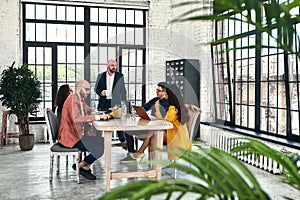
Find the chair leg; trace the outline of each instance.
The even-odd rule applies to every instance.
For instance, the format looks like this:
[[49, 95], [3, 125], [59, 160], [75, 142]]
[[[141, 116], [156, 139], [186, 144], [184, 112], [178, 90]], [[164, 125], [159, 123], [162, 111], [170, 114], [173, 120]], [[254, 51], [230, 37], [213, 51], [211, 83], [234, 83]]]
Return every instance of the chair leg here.
[[146, 147], [148, 148], [148, 160], [149, 162], [152, 158], [151, 157], [151, 151], [150, 146]]
[[[178, 168], [174, 167], [174, 179], [178, 178], [177, 177], [177, 169]], [[174, 164], [176, 163], [176, 160], [173, 160]]]
[[52, 181], [53, 179], [53, 169], [54, 155], [52, 154], [50, 154], [50, 165], [49, 176], [49, 180]]
[[81, 154], [81, 152], [78, 152], [78, 154], [76, 158], [76, 175], [77, 183], [79, 184], [80, 183], [79, 174], [79, 157]]
[[60, 156], [58, 154], [57, 159], [57, 167], [56, 174], [59, 175], [59, 171], [60, 161]]
[[177, 177], [177, 170], [174, 166], [174, 179], [178, 178]]
[[68, 155], [66, 155], [66, 169], [68, 169]]
[[133, 149], [137, 150], [139, 149], [138, 146], [138, 139], [134, 134], [133, 139], [134, 137], [135, 148]]

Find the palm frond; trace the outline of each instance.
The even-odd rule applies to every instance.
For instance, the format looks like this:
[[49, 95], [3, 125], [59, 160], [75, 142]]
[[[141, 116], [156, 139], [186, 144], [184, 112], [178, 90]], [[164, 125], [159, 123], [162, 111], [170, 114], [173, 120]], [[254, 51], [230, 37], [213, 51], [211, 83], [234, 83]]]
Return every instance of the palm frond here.
[[[181, 159], [187, 162], [191, 163], [191, 167], [183, 163], [176, 163], [165, 161], [151, 161], [152, 164], [167, 164], [171, 167], [175, 167], [186, 174], [187, 179], [168, 179], [159, 181], [145, 180], [129, 183], [123, 186], [113, 189], [99, 199], [149, 199], [158, 195], [165, 195], [165, 199], [180, 199], [191, 193], [199, 196], [199, 199], [205, 199], [209, 198], [220, 199], [269, 199], [268, 195], [263, 191], [253, 175], [251, 173], [241, 162], [226, 152], [213, 148], [207, 149], [197, 145], [194, 146], [198, 149], [191, 151], [186, 151], [181, 155]], [[179, 153], [165, 150], [160, 150], [162, 151], [174, 154]]]
[[242, 151], [245, 155], [254, 154], [258, 156], [260, 155], [265, 156], [275, 161], [282, 166], [284, 170], [283, 177], [283, 182], [287, 183], [292, 186], [299, 190], [300, 190], [300, 177], [299, 170], [296, 164], [290, 156], [282, 152], [273, 149], [261, 142], [250, 138], [235, 138], [235, 140], [238, 140], [242, 142], [238, 142], [231, 150], [231, 153], [242, 153]]

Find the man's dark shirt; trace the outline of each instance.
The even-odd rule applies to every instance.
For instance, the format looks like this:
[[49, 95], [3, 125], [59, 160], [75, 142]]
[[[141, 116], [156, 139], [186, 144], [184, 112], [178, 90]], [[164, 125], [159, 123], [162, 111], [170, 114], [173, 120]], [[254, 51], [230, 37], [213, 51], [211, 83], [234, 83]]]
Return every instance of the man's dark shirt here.
[[[151, 109], [151, 115], [155, 116], [155, 106], [154, 106], [156, 101], [160, 98], [156, 97], [152, 99], [145, 104], [143, 106], [146, 111], [147, 111]], [[164, 99], [160, 99], [160, 106], [160, 111], [163, 117], [165, 117], [167, 111], [169, 106], [169, 103], [167, 99], [163, 98]]]
[[95, 91], [99, 96], [99, 101], [97, 109], [105, 111], [112, 107], [116, 105], [120, 105], [122, 100], [126, 101], [127, 97], [126, 96], [126, 91], [124, 81], [124, 77], [122, 73], [116, 72], [115, 73], [113, 84], [112, 93], [112, 99], [108, 100], [106, 96], [102, 96], [101, 93], [102, 91], [107, 89], [106, 81], [107, 75], [107, 70], [106, 72], [100, 73], [97, 78], [97, 80], [95, 86]]

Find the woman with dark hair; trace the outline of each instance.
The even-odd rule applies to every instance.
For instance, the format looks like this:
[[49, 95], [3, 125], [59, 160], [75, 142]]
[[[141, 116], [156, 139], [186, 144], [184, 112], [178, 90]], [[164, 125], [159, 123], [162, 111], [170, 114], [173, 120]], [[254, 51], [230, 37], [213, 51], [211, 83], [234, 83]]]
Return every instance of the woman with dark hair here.
[[54, 103], [55, 111], [56, 114], [58, 118], [59, 123], [60, 123], [62, 110], [64, 103], [68, 96], [73, 93], [73, 92], [69, 85], [67, 84], [63, 84], [65, 85], [61, 85], [56, 95]]
[[[166, 91], [167, 94], [166, 97], [169, 103], [169, 107], [165, 117], [164, 118], [167, 121], [173, 123], [173, 128], [169, 129], [164, 132], [163, 142], [168, 145], [168, 150], [170, 150], [168, 158], [172, 160], [178, 160], [180, 155], [183, 151], [187, 149], [191, 150], [191, 143], [189, 139], [189, 136], [187, 128], [186, 123], [189, 119], [188, 111], [185, 105], [184, 106], [183, 98], [179, 89], [176, 85], [167, 86]], [[153, 131], [150, 131], [147, 135], [140, 149], [135, 152], [137, 153], [130, 153], [130, 155], [133, 159], [142, 158], [144, 157], [144, 152], [146, 148], [150, 145], [151, 158], [153, 158], [154, 149], [155, 141], [155, 136]], [[156, 109], [155, 116], [158, 118], [163, 118], [160, 111], [160, 102], [156, 100], [155, 107], [155, 111]], [[176, 153], [171, 154], [175, 151]]]

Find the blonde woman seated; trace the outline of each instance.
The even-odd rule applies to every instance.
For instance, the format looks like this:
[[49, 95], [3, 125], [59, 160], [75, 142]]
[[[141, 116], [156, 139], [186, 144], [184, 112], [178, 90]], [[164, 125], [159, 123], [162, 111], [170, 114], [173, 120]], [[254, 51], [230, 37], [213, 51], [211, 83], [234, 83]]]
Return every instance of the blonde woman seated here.
[[[186, 123], [189, 119], [188, 111], [186, 107], [183, 102], [183, 98], [178, 87], [175, 85], [171, 85], [166, 87], [166, 97], [169, 103], [169, 107], [165, 117], [164, 118], [167, 121], [173, 123], [173, 128], [169, 129], [164, 132], [163, 141], [164, 144], [167, 144], [169, 150], [174, 151], [181, 154], [183, 148], [184, 150], [188, 149], [190, 150], [192, 146], [190, 141]], [[154, 158], [155, 136], [153, 131], [149, 131], [146, 137], [143, 142], [142, 146], [134, 153], [130, 153], [130, 155], [133, 159], [142, 158], [144, 157], [144, 152], [146, 148], [150, 145], [150, 151], [152, 160]], [[156, 101], [155, 106], [156, 111], [155, 116], [159, 118], [163, 118], [159, 110], [160, 105], [159, 101]], [[180, 158], [173, 154], [169, 153], [168, 158], [171, 160], [177, 160]]]

